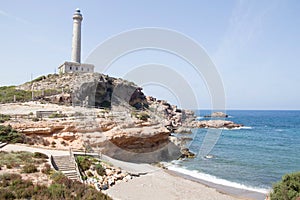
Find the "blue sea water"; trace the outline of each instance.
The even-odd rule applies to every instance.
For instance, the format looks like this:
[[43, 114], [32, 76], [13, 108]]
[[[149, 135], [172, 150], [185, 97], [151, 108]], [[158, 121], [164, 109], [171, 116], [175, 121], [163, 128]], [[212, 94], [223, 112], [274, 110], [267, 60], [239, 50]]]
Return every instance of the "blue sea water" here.
[[[245, 128], [232, 130], [223, 130], [216, 144], [210, 153], [213, 157], [209, 159], [198, 156], [194, 159], [188, 159], [181, 161], [174, 162], [172, 169], [200, 178], [217, 183], [237, 187], [251, 189], [256, 191], [265, 192], [271, 188], [273, 183], [279, 181], [284, 174], [293, 172], [300, 171], [300, 111], [244, 111], [230, 110], [226, 112], [230, 117], [226, 120], [230, 120], [245, 125]], [[205, 135], [208, 129], [194, 129], [192, 135], [193, 139], [188, 145], [191, 151], [198, 154]], [[195, 112], [199, 116], [210, 114], [210, 111], [201, 111]]]

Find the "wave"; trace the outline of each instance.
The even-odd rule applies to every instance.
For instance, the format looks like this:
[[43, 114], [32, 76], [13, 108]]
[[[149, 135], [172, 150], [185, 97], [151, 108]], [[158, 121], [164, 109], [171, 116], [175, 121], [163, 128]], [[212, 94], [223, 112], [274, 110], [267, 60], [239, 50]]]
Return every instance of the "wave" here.
[[252, 127], [248, 126], [244, 126], [240, 127], [228, 128], [225, 127], [219, 128], [207, 128], [209, 129], [213, 129], [228, 130], [235, 130], [248, 129], [248, 130], [253, 129]]
[[227, 186], [240, 189], [257, 192], [265, 194], [269, 193], [270, 189], [262, 188], [258, 188], [244, 185], [239, 183], [233, 182], [210, 175], [208, 174], [198, 172], [200, 171], [194, 170], [188, 170], [184, 168], [179, 167], [172, 165], [168, 166], [168, 169], [174, 171], [179, 172], [179, 173], [191, 176], [195, 178], [209, 182], [220, 185]]
[[230, 128], [231, 129], [224, 127], [226, 128], [222, 128], [220, 129], [229, 130], [235, 130], [248, 129], [248, 130], [253, 129], [252, 127], [248, 126], [244, 126], [240, 127]]

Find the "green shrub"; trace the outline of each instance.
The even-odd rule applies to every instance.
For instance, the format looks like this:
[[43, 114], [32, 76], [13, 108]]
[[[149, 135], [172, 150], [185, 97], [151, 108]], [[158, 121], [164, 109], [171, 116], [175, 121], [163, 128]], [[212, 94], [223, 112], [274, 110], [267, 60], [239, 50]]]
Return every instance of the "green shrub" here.
[[25, 139], [25, 135], [22, 134], [17, 132], [16, 130], [12, 129], [11, 125], [7, 126], [0, 125], [0, 142], [15, 143], [24, 143]]
[[97, 170], [98, 175], [102, 176], [105, 175], [105, 171], [104, 167], [100, 164], [96, 164], [95, 166], [96, 172]]
[[107, 200], [111, 200], [111, 198], [103, 193], [99, 192], [95, 189], [87, 186], [79, 182], [70, 180], [60, 173], [55, 173], [50, 177], [54, 178], [53, 183], [48, 187], [44, 185], [33, 185], [32, 181], [28, 180], [23, 180], [19, 174], [6, 174], [0, 175], [0, 199], [35, 199], [39, 200], [46, 199], [52, 199], [56, 200], [65, 199], [88, 199]]
[[39, 120], [39, 118], [35, 117], [33, 118], [32, 119], [33, 122], [38, 122]]
[[62, 142], [61, 140], [61, 144], [64, 146], [67, 146], [68, 145], [64, 140]]
[[38, 152], [34, 152], [33, 155], [34, 158], [47, 159], [49, 158], [46, 154]]
[[0, 114], [0, 123], [4, 123], [5, 121], [9, 121], [11, 117], [10, 115]]
[[60, 118], [67, 117], [67, 115], [59, 113], [54, 113], [50, 115], [49, 114], [49, 118]]
[[56, 172], [51, 175], [51, 179], [55, 182], [59, 182], [61, 179], [65, 178], [65, 175], [61, 172]]
[[16, 198], [13, 192], [7, 189], [0, 188], [0, 199], [10, 200], [11, 199], [15, 199]]
[[27, 164], [23, 166], [22, 171], [22, 172], [27, 173], [33, 173], [37, 172], [37, 167], [33, 164], [29, 163], [31, 164]]
[[50, 193], [52, 198], [55, 199], [65, 199], [65, 189], [64, 185], [60, 184], [51, 184], [48, 189], [49, 193]]
[[92, 161], [91, 161], [89, 156], [77, 156], [77, 159], [79, 167], [84, 171], [88, 170], [90, 167], [92, 163]]
[[93, 177], [93, 175], [91, 171], [87, 171], [87, 176], [89, 177]]
[[299, 172], [288, 174], [283, 176], [281, 181], [273, 185], [273, 191], [270, 195], [271, 200], [295, 200], [300, 198], [300, 170]]

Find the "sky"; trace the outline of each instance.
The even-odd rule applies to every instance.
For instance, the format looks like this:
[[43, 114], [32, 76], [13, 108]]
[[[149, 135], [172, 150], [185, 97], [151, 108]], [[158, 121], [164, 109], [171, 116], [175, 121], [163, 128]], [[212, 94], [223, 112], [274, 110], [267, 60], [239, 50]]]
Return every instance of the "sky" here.
[[[300, 109], [300, 93], [298, 88], [300, 77], [300, 2], [296, 0], [276, 0], [270, 1], [258, 0], [190, 1], [170, 0], [160, 1], [156, 0], [148, 1], [133, 0], [129, 1], [60, 1], [56, 0], [40, 2], [32, 0], [20, 1], [14, 0], [6, 1], [0, 0], [0, 53], [1, 63], [0, 86], [9, 85], [18, 85], [41, 75], [57, 72], [57, 67], [64, 62], [71, 59], [72, 23], [72, 16], [76, 8], [80, 8], [83, 15], [82, 30], [82, 60], [86, 60], [96, 47], [107, 39], [124, 31], [147, 27], [155, 27], [177, 31], [196, 41], [205, 51], [215, 65], [222, 80], [225, 92], [227, 109]], [[199, 108], [211, 108], [211, 95], [204, 78], [196, 75], [191, 71], [191, 66], [178, 57], [168, 53], [148, 50], [127, 55], [114, 62], [106, 73], [112, 76], [123, 77], [138, 66], [153, 63], [166, 65], [181, 74], [192, 88], [199, 103]], [[166, 99], [175, 104], [184, 105], [171, 90], [158, 84], [143, 84], [145, 93], [162, 99]], [[189, 107], [188, 103], [184, 103], [185, 107]]]

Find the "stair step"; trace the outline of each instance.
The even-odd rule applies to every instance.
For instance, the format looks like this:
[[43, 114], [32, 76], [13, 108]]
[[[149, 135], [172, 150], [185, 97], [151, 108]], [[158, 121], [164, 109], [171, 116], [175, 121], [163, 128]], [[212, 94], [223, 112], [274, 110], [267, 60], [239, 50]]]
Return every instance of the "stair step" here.
[[54, 161], [59, 170], [60, 171], [67, 177], [72, 180], [78, 180], [79, 178], [76, 170], [75, 163], [75, 162], [72, 157], [71, 159], [70, 156], [53, 156]]

